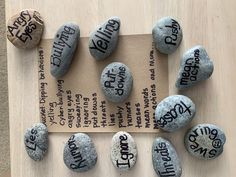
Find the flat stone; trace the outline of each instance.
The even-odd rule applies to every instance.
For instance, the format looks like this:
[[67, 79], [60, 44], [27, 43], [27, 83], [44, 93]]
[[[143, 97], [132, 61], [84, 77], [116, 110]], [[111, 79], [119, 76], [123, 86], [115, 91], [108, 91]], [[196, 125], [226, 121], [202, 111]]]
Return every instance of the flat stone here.
[[101, 75], [100, 83], [101, 85], [102, 90], [105, 96], [108, 100], [112, 102], [119, 103], [125, 101], [129, 96], [131, 92], [133, 83], [133, 79], [131, 73], [129, 69], [125, 64], [117, 62], [114, 62], [106, 66]]
[[193, 118], [195, 114], [195, 105], [190, 98], [187, 97], [182, 95], [174, 95], [167, 97], [160, 102], [157, 106], [155, 112], [155, 118], [159, 127], [160, 128], [164, 130], [169, 132], [173, 132], [187, 125]]
[[7, 37], [10, 42], [15, 46], [19, 48], [28, 49], [36, 47], [39, 43], [41, 39], [43, 32], [44, 27], [44, 23], [40, 13], [32, 9], [26, 9], [16, 14], [9, 19], [7, 25]]
[[174, 52], [179, 46], [182, 40], [182, 36], [183, 36], [181, 27], [179, 23], [174, 19], [171, 17], [165, 17], [161, 19], [160, 19], [154, 27], [152, 31], [153, 39], [156, 47], [161, 53], [166, 54], [170, 54]]
[[137, 160], [137, 147], [135, 142], [131, 135], [128, 133], [123, 131], [119, 131], [121, 132], [118, 132], [113, 136], [111, 146], [111, 158], [113, 165], [117, 168], [122, 171], [126, 171], [133, 167], [135, 164]]
[[101, 25], [97, 27], [95, 31], [91, 33], [89, 41], [89, 50], [91, 55], [97, 60], [102, 60], [110, 56], [115, 49], [117, 45], [118, 41], [120, 25], [120, 21], [119, 17], [111, 17], [105, 22]]
[[70, 66], [77, 47], [78, 41], [79, 43], [80, 31], [79, 26], [73, 23], [66, 23], [59, 28], [54, 38], [54, 40], [51, 52], [50, 63], [50, 67], [51, 73], [55, 78], [59, 78], [66, 74], [69, 69]]
[[189, 129], [185, 136], [185, 146], [188, 152], [192, 155], [200, 159], [207, 159], [205, 160], [213, 159], [219, 156], [223, 151], [223, 147], [226, 141], [226, 138], [224, 133], [222, 129], [221, 130], [218, 126], [211, 124], [199, 124]]
[[30, 158], [31, 158], [36, 161], [38, 161], [42, 160], [46, 153], [48, 149], [48, 131], [46, 126], [42, 123], [37, 123], [32, 126], [32, 127], [27, 129], [24, 136], [24, 142], [26, 151]]
[[159, 137], [153, 142], [152, 151], [152, 156], [153, 166], [156, 173], [161, 177], [180, 177], [182, 173], [182, 169], [180, 160], [174, 147], [169, 141], [163, 138]]
[[93, 168], [95, 165], [97, 161], [97, 154], [96, 149], [94, 144], [89, 136], [83, 133], [76, 133], [71, 136], [67, 142], [64, 148], [64, 152], [63, 156], [64, 162], [67, 167], [73, 171], [78, 172], [84, 172], [89, 170]]
[[208, 56], [208, 55], [205, 49], [201, 46], [195, 46], [184, 53], [184, 54], [181, 61], [180, 68], [176, 83], [176, 87], [180, 89], [191, 87], [199, 82], [207, 79], [212, 75], [214, 68], [213, 63]]

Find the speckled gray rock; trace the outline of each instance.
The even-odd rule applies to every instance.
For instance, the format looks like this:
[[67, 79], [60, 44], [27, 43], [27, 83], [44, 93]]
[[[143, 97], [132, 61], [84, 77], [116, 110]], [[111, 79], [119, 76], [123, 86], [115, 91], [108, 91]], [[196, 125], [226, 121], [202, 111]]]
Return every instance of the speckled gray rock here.
[[178, 156], [176, 151], [172, 144], [167, 140], [163, 138], [159, 137], [153, 142], [152, 151], [152, 157], [153, 165], [154, 169], [159, 176], [162, 177], [180, 177], [182, 173], [182, 170], [181, 163]]
[[126, 132], [122, 131], [118, 132], [113, 136], [111, 146], [111, 159], [114, 166], [119, 169], [123, 171], [124, 171], [128, 170], [134, 166], [137, 160], [137, 149], [136, 144], [134, 140], [130, 134]]
[[77, 134], [73, 134], [69, 139], [64, 148], [64, 155], [63, 153], [64, 162], [68, 168], [76, 172], [84, 172], [89, 170], [93, 168], [95, 165], [97, 161], [97, 153], [94, 144], [89, 136], [83, 133], [75, 133]]
[[129, 69], [125, 64], [117, 62], [114, 62], [106, 66], [101, 75], [100, 83], [101, 85], [102, 90], [107, 99], [112, 102], [119, 103], [117, 102], [122, 102], [127, 99], [131, 92], [133, 83], [133, 79], [131, 73]]
[[63, 77], [61, 76], [65, 75], [69, 68], [71, 63], [78, 44], [80, 35], [80, 31], [79, 26], [73, 23], [66, 23], [59, 28], [54, 38], [54, 40], [51, 52], [50, 65], [51, 74], [56, 78]]
[[157, 106], [155, 112], [155, 118], [159, 127], [164, 130], [170, 132], [176, 131], [177, 130], [183, 127], [189, 123], [193, 118], [195, 114], [195, 105], [190, 98], [187, 97], [182, 95], [172, 95], [162, 100]]
[[176, 87], [180, 89], [190, 87], [194, 85], [200, 81], [208, 79], [212, 74], [214, 69], [213, 63], [208, 56], [208, 55], [205, 49], [201, 46], [195, 46], [187, 51], [183, 56], [181, 62], [180, 68], [176, 83]]
[[38, 161], [42, 160], [46, 153], [48, 149], [48, 131], [46, 126], [42, 123], [37, 123], [32, 126], [32, 127], [27, 129], [24, 136], [24, 142], [26, 150], [28, 154], [33, 160]]
[[162, 53], [166, 54], [170, 54], [174, 52], [179, 46], [182, 40], [182, 31], [181, 27], [177, 21], [171, 17], [165, 17], [161, 19], [160, 19], [154, 27], [152, 31], [153, 37], [153, 39], [155, 43], [156, 48]]
[[226, 141], [226, 138], [224, 133], [222, 129], [221, 130], [218, 126], [211, 124], [198, 124], [190, 129], [186, 134], [185, 137], [185, 146], [188, 152], [192, 155], [198, 158], [207, 160], [216, 158], [217, 157], [223, 152], [223, 147]]
[[97, 27], [95, 31], [91, 33], [89, 41], [89, 50], [91, 55], [97, 60], [101, 60], [107, 58], [115, 49], [117, 45], [118, 41], [120, 25], [120, 21], [119, 17], [110, 17], [106, 22], [101, 25]]

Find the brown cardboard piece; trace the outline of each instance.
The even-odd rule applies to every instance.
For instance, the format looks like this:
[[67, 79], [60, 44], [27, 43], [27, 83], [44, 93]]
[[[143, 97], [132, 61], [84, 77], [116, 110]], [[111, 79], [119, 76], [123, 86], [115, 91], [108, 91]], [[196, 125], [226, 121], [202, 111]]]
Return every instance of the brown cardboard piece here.
[[[159, 53], [155, 50], [152, 40], [152, 35], [146, 34], [144, 35], [132, 35], [120, 36], [118, 46], [115, 52], [108, 58], [102, 61], [97, 61], [90, 55], [88, 47], [88, 38], [81, 38], [75, 55], [69, 71], [66, 75], [59, 79], [55, 79], [50, 73], [50, 55], [52, 43], [51, 39], [41, 41], [40, 47], [38, 48], [39, 62], [39, 109], [41, 121], [47, 125], [49, 132], [116, 132], [121, 130], [131, 132], [159, 132], [155, 122], [154, 115], [156, 105], [164, 98], [168, 95], [168, 63], [167, 56]], [[100, 75], [105, 66], [114, 61], [121, 62], [127, 65], [131, 70], [133, 78], [133, 89], [129, 98], [124, 103], [118, 104], [111, 103], [105, 99], [100, 87]]]

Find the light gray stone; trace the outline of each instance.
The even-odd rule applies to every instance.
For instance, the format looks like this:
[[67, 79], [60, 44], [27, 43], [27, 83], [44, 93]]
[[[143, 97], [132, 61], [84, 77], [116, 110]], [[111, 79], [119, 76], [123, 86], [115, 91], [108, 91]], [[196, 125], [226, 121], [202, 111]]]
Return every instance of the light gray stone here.
[[212, 74], [214, 69], [213, 63], [208, 56], [207, 52], [206, 51], [203, 47], [199, 45], [194, 47], [190, 49], [185, 53], [184, 54], [181, 61], [180, 68], [177, 79], [176, 83], [176, 87], [180, 89], [190, 87], [201, 81], [208, 79]]
[[222, 129], [221, 130], [218, 126], [211, 124], [199, 124], [189, 129], [185, 136], [185, 146], [188, 152], [192, 155], [198, 158], [207, 160], [216, 158], [217, 157], [223, 152], [223, 147], [226, 141], [226, 138], [224, 133]]
[[70, 169], [76, 172], [84, 172], [89, 170], [93, 168], [95, 165], [97, 161], [97, 154], [95, 146], [91, 139], [87, 134], [81, 133], [76, 133], [71, 136], [67, 142], [64, 148], [64, 152], [63, 157], [65, 165]]
[[110, 56], [115, 49], [117, 45], [118, 41], [120, 25], [120, 21], [119, 17], [110, 17], [106, 22], [101, 25], [97, 27], [95, 31], [91, 33], [89, 41], [89, 50], [91, 55], [97, 60], [102, 60]]
[[32, 127], [27, 129], [24, 136], [24, 142], [26, 150], [26, 151], [31, 158], [36, 161], [38, 161], [42, 160], [46, 153], [48, 149], [48, 131], [46, 126], [42, 123], [37, 123], [32, 126]]
[[163, 138], [159, 137], [153, 142], [152, 151], [152, 156], [153, 166], [156, 173], [161, 177], [180, 177], [182, 173], [182, 170], [181, 163], [178, 156], [176, 151], [172, 144], [167, 140]]
[[134, 166], [137, 160], [137, 147], [135, 142], [131, 135], [128, 133], [123, 131], [119, 131], [121, 132], [118, 132], [113, 136], [111, 144], [111, 158], [113, 165], [117, 168], [122, 171], [124, 171], [128, 170]]
[[195, 114], [195, 105], [190, 98], [187, 97], [182, 95], [174, 95], [167, 97], [160, 102], [157, 106], [155, 112], [155, 118], [159, 127], [160, 128], [164, 130], [169, 132], [173, 132], [187, 125], [193, 118]]
[[166, 54], [170, 54], [174, 52], [179, 46], [182, 40], [182, 36], [183, 36], [181, 27], [177, 21], [171, 17], [165, 17], [161, 19], [160, 19], [154, 27], [152, 31], [153, 37], [154, 42], [157, 49], [162, 53]]
[[66, 74], [69, 69], [70, 66], [77, 47], [78, 41], [79, 43], [80, 31], [79, 26], [73, 23], [66, 23], [59, 28], [54, 38], [54, 41], [52, 47], [50, 61], [50, 67], [51, 73], [55, 78], [59, 78]]
[[125, 64], [117, 62], [114, 62], [105, 67], [101, 75], [100, 84], [103, 92], [107, 99], [112, 102], [119, 103], [125, 101], [129, 96], [131, 92], [133, 83], [133, 79], [131, 73], [129, 69]]

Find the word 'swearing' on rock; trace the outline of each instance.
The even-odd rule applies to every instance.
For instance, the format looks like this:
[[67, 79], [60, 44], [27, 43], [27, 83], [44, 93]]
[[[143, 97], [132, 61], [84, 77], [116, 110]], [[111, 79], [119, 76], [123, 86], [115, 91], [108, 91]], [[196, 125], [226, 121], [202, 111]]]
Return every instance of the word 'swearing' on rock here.
[[38, 132], [37, 130], [32, 128], [30, 132], [29, 140], [27, 137], [26, 142], [26, 146], [27, 148], [32, 150], [35, 151], [37, 147], [36, 145], [36, 141]]
[[178, 23], [178, 22], [173, 19], [170, 20], [172, 20], [172, 24], [170, 25], [165, 25], [166, 28], [170, 28], [172, 33], [171, 34], [170, 36], [166, 36], [165, 39], [165, 43], [169, 45], [174, 45], [174, 46], [178, 44], [176, 42], [178, 38], [178, 34], [181, 29], [179, 24]]

